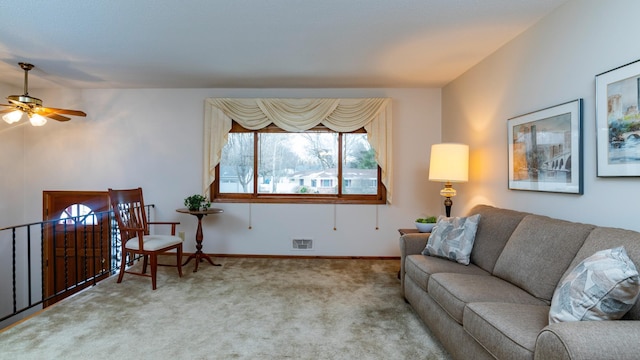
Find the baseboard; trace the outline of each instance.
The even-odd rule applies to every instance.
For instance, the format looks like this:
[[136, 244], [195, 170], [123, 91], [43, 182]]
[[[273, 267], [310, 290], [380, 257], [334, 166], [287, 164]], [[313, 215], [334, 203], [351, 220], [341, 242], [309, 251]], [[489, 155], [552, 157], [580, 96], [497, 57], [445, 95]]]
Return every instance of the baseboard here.
[[[295, 259], [348, 259], [371, 260], [400, 260], [400, 256], [330, 256], [325, 256], [317, 255], [312, 256], [308, 255], [274, 255], [252, 254], [219, 254], [207, 253], [208, 256], [222, 258], [220, 257], [239, 258], [272, 258]], [[190, 256], [192, 253], [183, 252], [183, 256]]]

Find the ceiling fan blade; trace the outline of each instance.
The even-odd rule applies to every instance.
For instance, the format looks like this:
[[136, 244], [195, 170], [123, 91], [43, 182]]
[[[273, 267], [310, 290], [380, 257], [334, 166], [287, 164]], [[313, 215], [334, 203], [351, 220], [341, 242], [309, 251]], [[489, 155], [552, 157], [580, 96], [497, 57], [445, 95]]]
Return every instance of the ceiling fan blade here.
[[0, 110], [0, 114], [2, 114], [12, 112], [16, 110], [17, 109], [11, 108], [10, 109], [6, 109]]
[[60, 121], [62, 122], [71, 120], [70, 119], [70, 118], [60, 115], [53, 113], [49, 114], [43, 114], [43, 116], [50, 118], [54, 120]]
[[44, 115], [52, 113], [62, 114], [76, 116], [80, 116], [85, 117], [86, 113], [82, 111], [76, 110], [67, 109], [49, 108], [40, 108], [39, 107], [38, 112]]

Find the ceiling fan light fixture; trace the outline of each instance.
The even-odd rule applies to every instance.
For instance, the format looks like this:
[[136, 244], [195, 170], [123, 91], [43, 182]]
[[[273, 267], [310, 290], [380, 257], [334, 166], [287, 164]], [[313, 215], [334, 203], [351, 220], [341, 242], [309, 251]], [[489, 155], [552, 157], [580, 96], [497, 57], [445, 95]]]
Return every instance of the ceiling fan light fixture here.
[[28, 73], [34, 66], [31, 64], [21, 62], [19, 65], [24, 71], [24, 95], [11, 95], [7, 97], [9, 104], [0, 104], [0, 107], [9, 107], [15, 109], [15, 111], [5, 110], [0, 110], [0, 114], [11, 111], [2, 117], [4, 121], [10, 124], [20, 121], [25, 113], [28, 115], [30, 123], [34, 126], [42, 126], [46, 124], [48, 118], [63, 122], [71, 120], [68, 116], [86, 116], [85, 112], [78, 110], [51, 108], [42, 107], [42, 100], [28, 95]]
[[2, 116], [2, 119], [9, 124], [11, 124], [20, 121], [22, 118], [24, 113], [20, 110], [17, 110], [10, 112]]
[[30, 122], [32, 126], [42, 126], [46, 124], [47, 120], [47, 119], [40, 115], [36, 114], [33, 114], [29, 115]]

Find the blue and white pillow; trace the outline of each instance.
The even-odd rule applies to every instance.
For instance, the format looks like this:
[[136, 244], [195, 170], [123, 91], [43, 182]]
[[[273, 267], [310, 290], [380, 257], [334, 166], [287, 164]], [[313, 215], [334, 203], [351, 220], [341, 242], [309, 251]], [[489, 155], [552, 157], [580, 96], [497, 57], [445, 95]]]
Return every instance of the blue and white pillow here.
[[599, 251], [584, 260], [575, 267], [557, 287], [552, 298], [549, 319], [550, 323], [570, 321], [597, 320], [616, 320], [621, 318], [635, 303], [640, 292], [640, 277], [634, 264], [628, 256], [623, 246], [611, 249]]
[[467, 217], [453, 217], [449, 218], [440, 216], [430, 235], [426, 246], [422, 253], [424, 255], [443, 257], [456, 262], [466, 265], [470, 264], [470, 256], [473, 246], [480, 216], [479, 214]]

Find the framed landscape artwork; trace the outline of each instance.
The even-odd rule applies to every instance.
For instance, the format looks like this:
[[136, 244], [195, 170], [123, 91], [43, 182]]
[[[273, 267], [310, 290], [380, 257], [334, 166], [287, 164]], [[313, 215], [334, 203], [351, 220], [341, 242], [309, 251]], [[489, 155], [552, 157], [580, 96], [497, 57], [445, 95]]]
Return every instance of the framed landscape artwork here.
[[583, 194], [582, 162], [582, 98], [573, 101], [512, 118], [508, 120], [508, 147], [509, 189], [578, 194]]
[[640, 101], [640, 61], [637, 61], [603, 73], [596, 76], [596, 126], [597, 148], [597, 176], [601, 177], [614, 176], [640, 176], [640, 115], [638, 110]]

